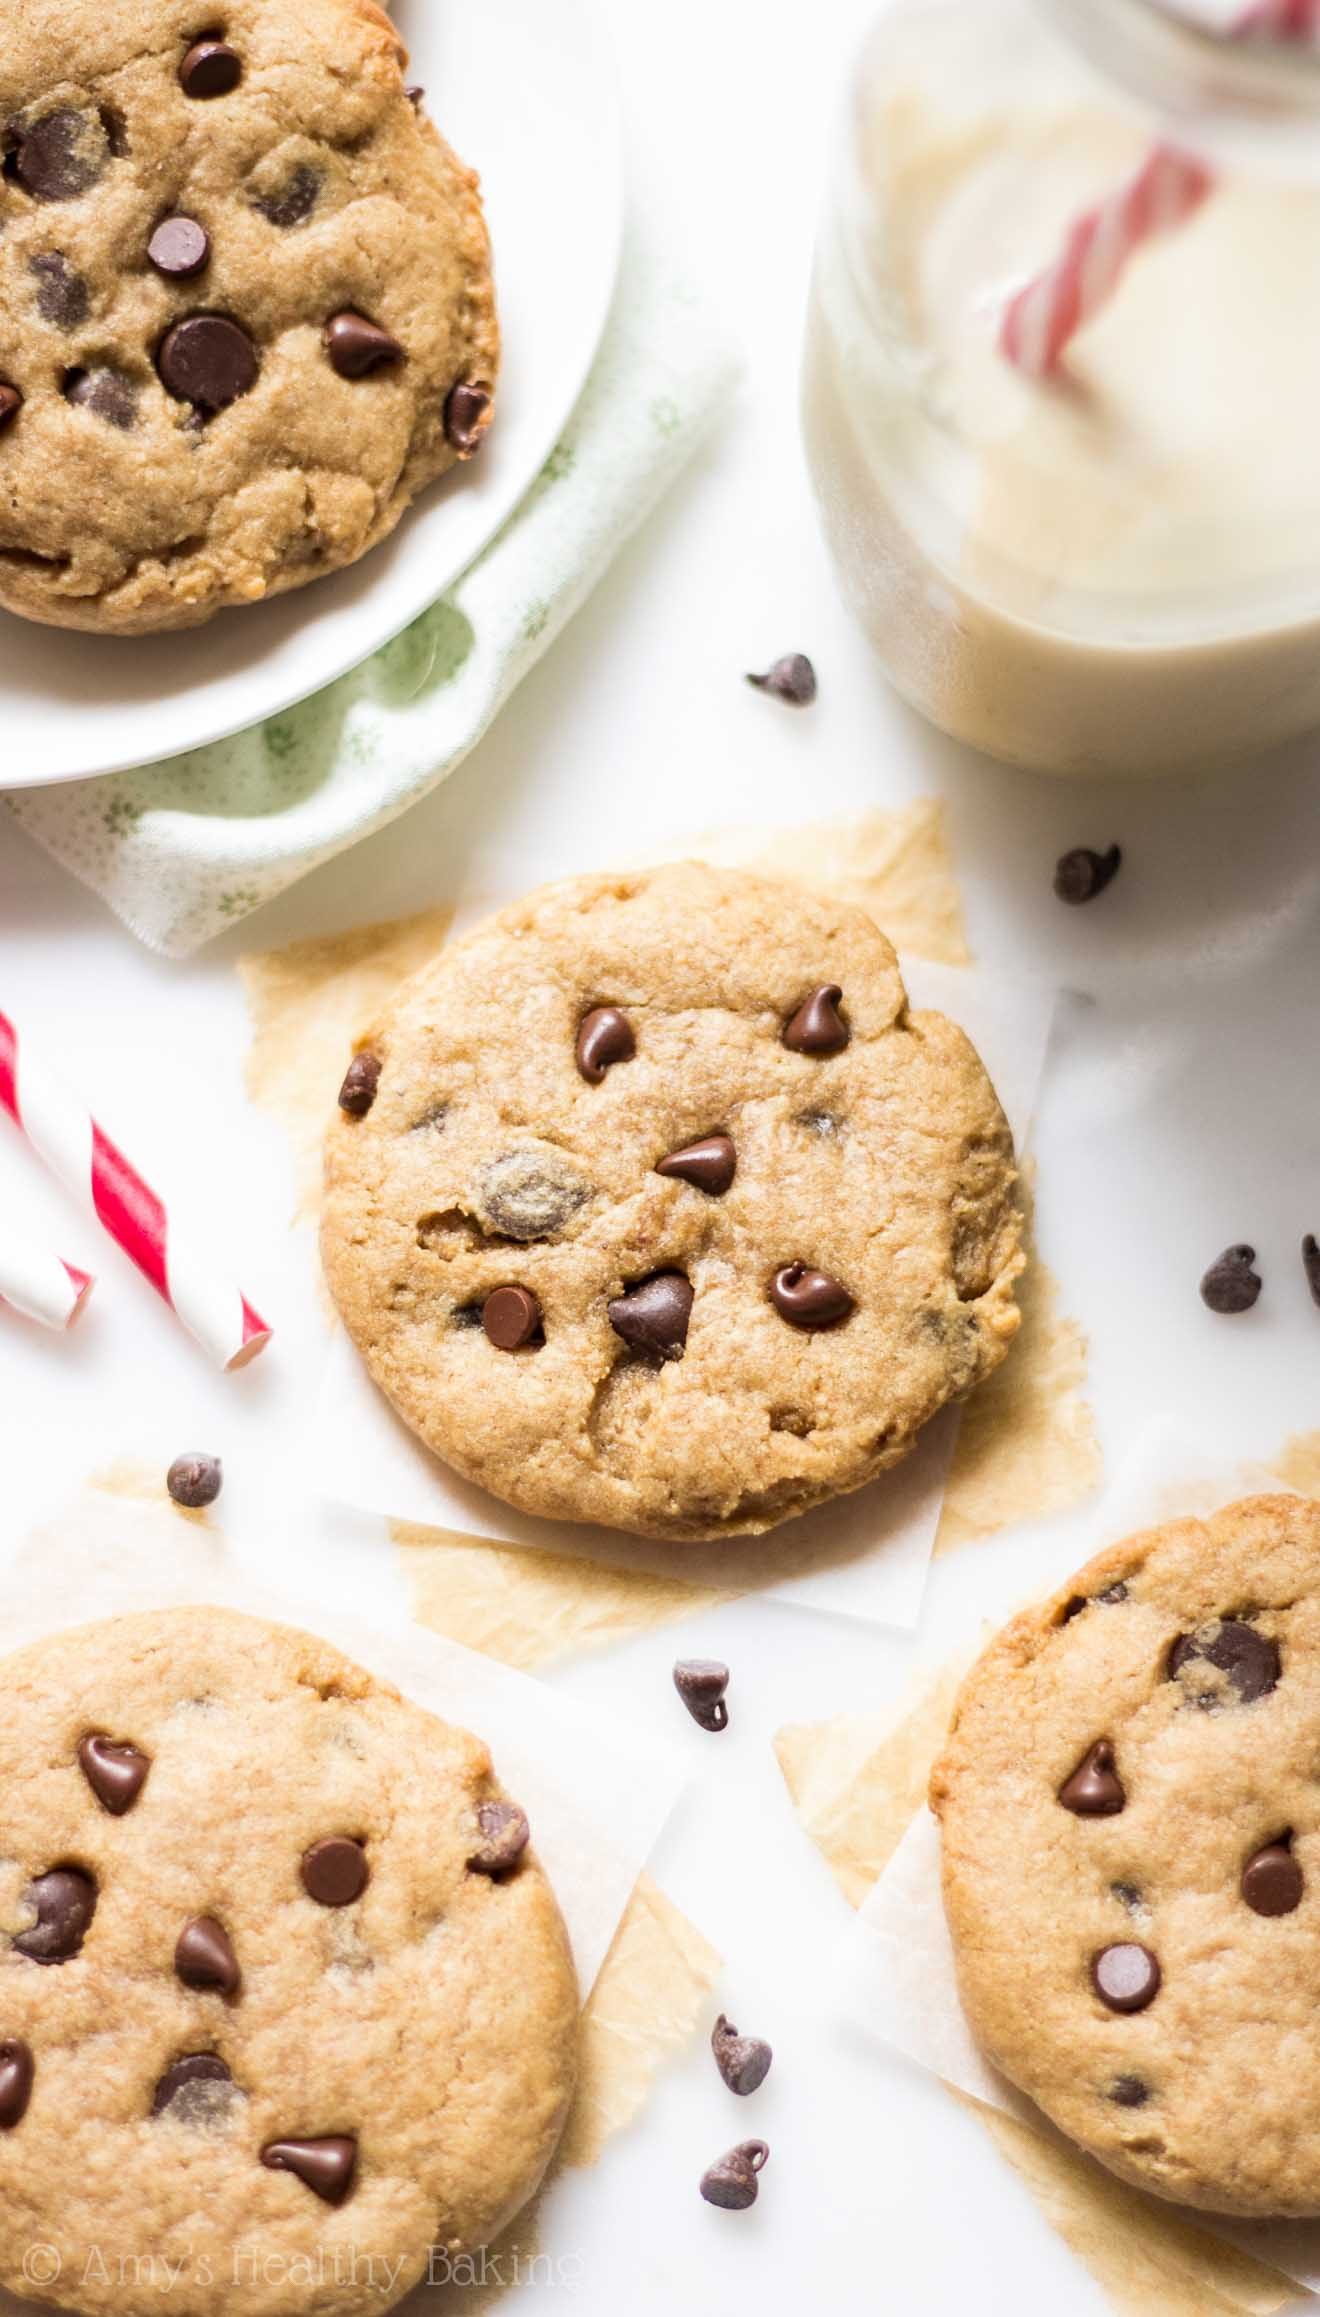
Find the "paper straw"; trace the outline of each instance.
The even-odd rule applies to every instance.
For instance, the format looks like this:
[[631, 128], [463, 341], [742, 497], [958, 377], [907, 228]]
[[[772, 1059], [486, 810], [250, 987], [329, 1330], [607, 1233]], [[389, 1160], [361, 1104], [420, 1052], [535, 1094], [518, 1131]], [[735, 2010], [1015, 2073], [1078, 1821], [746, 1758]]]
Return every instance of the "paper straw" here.
[[78, 1317], [94, 1284], [93, 1275], [36, 1246], [29, 1239], [0, 1230], [0, 1306], [6, 1306], [56, 1331], [67, 1330]]

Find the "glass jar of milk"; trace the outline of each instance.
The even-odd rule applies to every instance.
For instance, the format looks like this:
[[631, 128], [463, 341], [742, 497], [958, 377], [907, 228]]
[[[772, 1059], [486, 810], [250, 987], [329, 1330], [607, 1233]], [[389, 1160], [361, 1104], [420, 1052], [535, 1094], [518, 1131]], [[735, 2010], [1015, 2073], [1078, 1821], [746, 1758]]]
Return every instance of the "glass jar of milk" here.
[[[903, 694], [946, 731], [1010, 761], [1063, 772], [1138, 775], [1215, 766], [1320, 725], [1320, 38], [1243, 36], [1241, 0], [897, 0], [881, 15], [859, 62], [816, 269], [805, 371], [805, 438], [826, 528], [846, 591]], [[1046, 375], [1021, 367], [1004, 352], [1004, 314], [1014, 298], [1057, 266], [1080, 222], [1112, 206], [1162, 146], [1205, 164], [1205, 195], [1188, 216], [1141, 240]], [[1279, 16], [1308, 13], [1296, 0], [1269, 0]]]

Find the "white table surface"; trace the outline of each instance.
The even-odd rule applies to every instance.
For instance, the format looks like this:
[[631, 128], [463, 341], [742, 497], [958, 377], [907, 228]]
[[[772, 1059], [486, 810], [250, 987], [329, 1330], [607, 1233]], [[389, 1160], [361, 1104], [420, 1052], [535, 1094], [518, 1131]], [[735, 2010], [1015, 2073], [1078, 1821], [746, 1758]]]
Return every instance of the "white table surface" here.
[[[450, 892], [460, 875], [560, 874], [723, 819], [785, 822], [938, 792], [945, 800], [977, 954], [1074, 988], [1039, 1125], [1039, 1238], [1092, 1342], [1091, 1395], [1111, 1462], [1158, 1409], [1264, 1455], [1289, 1431], [1320, 1424], [1320, 1314], [1307, 1301], [1296, 1248], [1304, 1229], [1319, 1229], [1320, 749], [1210, 783], [1105, 789], [1010, 773], [939, 740], [899, 706], [837, 600], [802, 468], [795, 409], [798, 344], [812, 234], [837, 82], [866, 0], [836, 0], [807, 14], [785, 0], [673, 0], [664, 11], [613, 10], [633, 118], [668, 160], [676, 211], [746, 346], [749, 382], [715, 442], [459, 775], [404, 821], [321, 871], [188, 967], [154, 961], [14, 828], [0, 825], [0, 997], [42, 1031], [143, 1168], [173, 1190], [279, 1331], [269, 1354], [239, 1378], [215, 1378], [128, 1268], [0, 1134], [0, 1196], [101, 1275], [94, 1307], [71, 1340], [0, 1325], [5, 1539], [107, 1457], [207, 1446], [226, 1457], [226, 1520], [279, 1584], [370, 1606], [397, 1583], [378, 1529], [321, 1511], [299, 1442], [323, 1342], [305, 1262], [284, 1229], [293, 1191], [280, 1133], [244, 1102], [237, 950], [414, 909]], [[720, 1997], [739, 2024], [775, 2041], [776, 2069], [754, 2102], [733, 2102], [700, 2046], [666, 2074], [641, 2124], [555, 2193], [542, 2240], [561, 2265], [552, 2290], [581, 2312], [750, 2310], [1090, 2312], [1103, 2302], [970, 2119], [928, 2081], [870, 2057], [826, 2026], [826, 1959], [845, 1905], [794, 1822], [770, 1747], [777, 1725], [880, 1703], [976, 1616], [976, 1552], [939, 1563], [917, 1645], [791, 1609], [744, 1603], [551, 1673], [607, 1716], [617, 1708], [687, 1750], [695, 1785], [657, 1863], [662, 1882], [728, 1958]], [[673, 1656], [723, 1654], [734, 1666], [731, 1731], [715, 1740], [688, 1726], [669, 1684]], [[749, 2133], [774, 2148], [754, 2214], [712, 2213], [695, 2195], [703, 2164]], [[1090, 911], [1066, 911], [1051, 896], [1052, 862], [1066, 844], [1116, 839], [1128, 852], [1121, 881]], [[1258, 1246], [1267, 1292], [1251, 1316], [1215, 1321], [1195, 1293], [1201, 1269], [1228, 1241]], [[818, 660], [820, 703], [799, 716], [745, 688], [740, 672], [800, 647]]]

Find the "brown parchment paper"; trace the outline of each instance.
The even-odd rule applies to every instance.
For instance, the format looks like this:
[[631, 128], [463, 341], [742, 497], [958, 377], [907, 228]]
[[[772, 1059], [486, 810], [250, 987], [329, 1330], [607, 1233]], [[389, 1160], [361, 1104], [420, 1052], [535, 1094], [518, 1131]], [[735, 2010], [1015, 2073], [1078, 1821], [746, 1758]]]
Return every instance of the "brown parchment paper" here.
[[[736, 1597], [737, 1589], [721, 1590], [397, 1523], [391, 1532], [420, 1622], [523, 1669], [655, 1628]], [[337, 1086], [349, 1052], [395, 986], [442, 946], [454, 913], [445, 909], [242, 958], [239, 965], [254, 1030], [247, 1073], [250, 1098], [280, 1122], [295, 1156], [298, 1222], [311, 1222], [317, 1210], [327, 1087]], [[1036, 1263], [1026, 1277], [1023, 1331], [1009, 1359], [965, 1411], [936, 1550], [942, 1552], [1086, 1493], [1098, 1477], [1099, 1457], [1085, 1395], [1086, 1344], [1078, 1328], [1058, 1315], [1054, 1281]], [[755, 868], [837, 894], [867, 909], [902, 950], [947, 965], [971, 961], [941, 803], [928, 798], [901, 808], [806, 824], [772, 834], [744, 827], [705, 832], [685, 849], [722, 864]]]

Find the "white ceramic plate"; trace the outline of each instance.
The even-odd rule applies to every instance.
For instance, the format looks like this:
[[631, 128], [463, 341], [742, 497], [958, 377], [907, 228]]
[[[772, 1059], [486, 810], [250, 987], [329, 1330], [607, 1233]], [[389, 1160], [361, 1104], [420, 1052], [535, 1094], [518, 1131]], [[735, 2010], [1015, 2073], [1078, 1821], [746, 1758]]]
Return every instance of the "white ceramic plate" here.
[[493, 242], [505, 348], [498, 421], [480, 457], [425, 496], [392, 538], [353, 569], [257, 608], [225, 612], [200, 630], [147, 640], [109, 639], [43, 628], [0, 613], [0, 787], [38, 786], [175, 755], [263, 719], [330, 682], [394, 636], [454, 581], [498, 530], [538, 473], [579, 394], [600, 340], [617, 273], [623, 213], [623, 172], [618, 97], [610, 48], [589, 8], [568, 0], [398, 0], [394, 13], [412, 49], [411, 76], [426, 86], [433, 116], [461, 156], [481, 172]]

